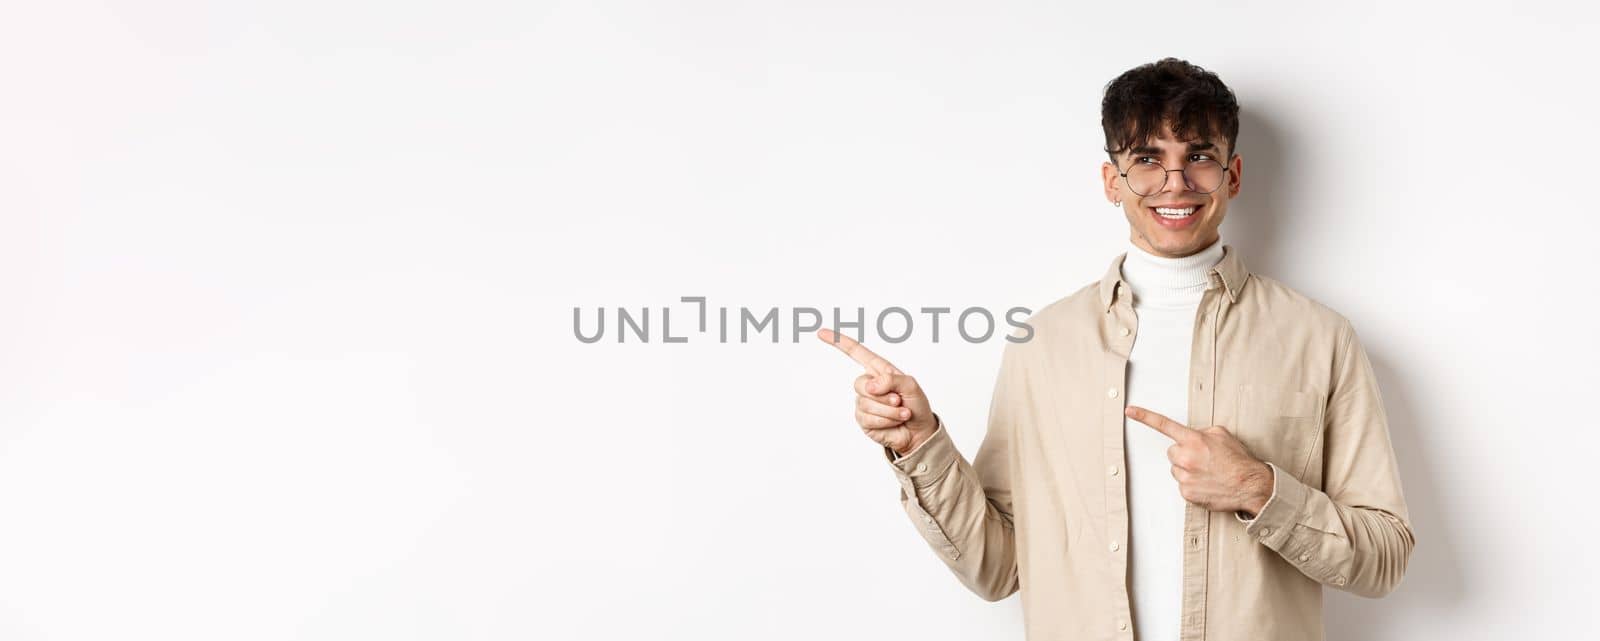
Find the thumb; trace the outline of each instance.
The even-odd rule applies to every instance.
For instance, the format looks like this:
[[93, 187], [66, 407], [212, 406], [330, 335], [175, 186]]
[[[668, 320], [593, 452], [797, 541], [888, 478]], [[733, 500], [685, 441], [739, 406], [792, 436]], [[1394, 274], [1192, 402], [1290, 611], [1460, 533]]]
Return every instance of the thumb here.
[[896, 386], [893, 374], [884, 371], [882, 372], [872, 372], [873, 377], [868, 386], [868, 390], [873, 393], [879, 395], [885, 395], [892, 391], [896, 391]]
[[907, 405], [923, 400], [923, 394], [917, 381], [912, 377], [903, 373], [898, 372], [887, 375], [884, 390], [898, 393]]

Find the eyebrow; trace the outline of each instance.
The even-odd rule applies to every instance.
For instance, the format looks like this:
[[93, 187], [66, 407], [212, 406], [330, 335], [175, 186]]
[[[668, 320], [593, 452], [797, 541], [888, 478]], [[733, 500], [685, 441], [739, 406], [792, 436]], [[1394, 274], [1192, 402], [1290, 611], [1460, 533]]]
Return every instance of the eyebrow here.
[[[1161, 155], [1161, 150], [1153, 146], [1146, 145], [1142, 145], [1133, 148], [1127, 152], [1131, 155]], [[1215, 150], [1216, 144], [1209, 142], [1194, 142], [1188, 144], [1186, 150], [1188, 152]]]

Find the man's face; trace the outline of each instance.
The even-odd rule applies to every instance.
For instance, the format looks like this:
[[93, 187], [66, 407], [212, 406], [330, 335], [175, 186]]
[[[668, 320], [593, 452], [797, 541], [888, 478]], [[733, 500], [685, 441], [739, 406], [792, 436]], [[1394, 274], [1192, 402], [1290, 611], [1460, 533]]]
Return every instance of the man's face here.
[[[1109, 162], [1102, 164], [1106, 196], [1111, 202], [1121, 201], [1121, 207], [1130, 225], [1130, 240], [1137, 246], [1152, 254], [1165, 257], [1181, 257], [1195, 254], [1220, 239], [1219, 228], [1225, 216], [1229, 200], [1239, 193], [1242, 158], [1236, 155], [1229, 159], [1225, 141], [1203, 140], [1177, 141], [1168, 126], [1158, 138], [1145, 145], [1132, 147], [1118, 155], [1116, 164]], [[1210, 193], [1202, 193], [1187, 186], [1182, 171], [1167, 172], [1165, 183], [1145, 197], [1137, 194], [1119, 172], [1127, 172], [1137, 163], [1159, 163], [1164, 169], [1177, 170], [1208, 158], [1227, 167], [1219, 187]], [[1157, 208], [1183, 210], [1194, 207], [1193, 214], [1181, 216], [1169, 211], [1164, 216]]]

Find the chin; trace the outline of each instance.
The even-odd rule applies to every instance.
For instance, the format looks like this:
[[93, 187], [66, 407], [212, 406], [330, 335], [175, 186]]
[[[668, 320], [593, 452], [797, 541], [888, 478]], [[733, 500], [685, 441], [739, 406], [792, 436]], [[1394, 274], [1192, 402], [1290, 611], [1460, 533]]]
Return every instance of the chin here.
[[1146, 234], [1146, 238], [1152, 247], [1158, 250], [1162, 253], [1176, 255], [1189, 255], [1204, 249], [1217, 240], [1204, 233], [1174, 232], [1158, 229]]

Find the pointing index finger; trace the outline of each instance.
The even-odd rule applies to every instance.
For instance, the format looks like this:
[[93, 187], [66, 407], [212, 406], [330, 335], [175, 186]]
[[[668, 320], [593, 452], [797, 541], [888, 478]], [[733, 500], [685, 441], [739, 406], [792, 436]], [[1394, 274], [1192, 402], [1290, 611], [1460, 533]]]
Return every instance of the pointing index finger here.
[[1129, 406], [1125, 410], [1125, 415], [1153, 428], [1176, 441], [1186, 437], [1190, 428], [1159, 413], [1137, 406]]
[[824, 328], [819, 330], [816, 335], [824, 342], [832, 345], [869, 370], [881, 376], [902, 373], [888, 361], [848, 336]]

